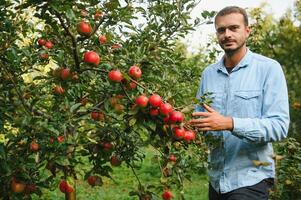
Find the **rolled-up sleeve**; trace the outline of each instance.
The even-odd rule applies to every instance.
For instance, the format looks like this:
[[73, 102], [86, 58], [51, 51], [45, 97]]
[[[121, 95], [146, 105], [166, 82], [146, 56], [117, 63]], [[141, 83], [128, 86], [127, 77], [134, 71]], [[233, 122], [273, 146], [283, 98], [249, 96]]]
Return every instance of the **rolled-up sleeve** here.
[[260, 143], [264, 143], [276, 141], [279, 141], [287, 137], [289, 125], [290, 118], [289, 117], [289, 112], [288, 95], [287, 86], [284, 74], [280, 65], [276, 62], [269, 68], [264, 84], [263, 91], [262, 114], [260, 118], [241, 118], [233, 117], [233, 129], [232, 134], [240, 138], [249, 142]]

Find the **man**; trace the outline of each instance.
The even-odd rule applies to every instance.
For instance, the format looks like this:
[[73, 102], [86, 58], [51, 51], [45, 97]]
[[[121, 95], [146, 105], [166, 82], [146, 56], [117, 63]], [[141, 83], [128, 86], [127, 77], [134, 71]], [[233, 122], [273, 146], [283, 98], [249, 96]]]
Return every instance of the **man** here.
[[284, 139], [287, 135], [289, 124], [289, 112], [287, 88], [285, 78], [280, 65], [274, 60], [252, 52], [246, 47], [246, 41], [250, 33], [246, 11], [238, 7], [233, 6], [225, 8], [218, 12], [215, 18], [215, 24], [217, 39], [225, 54], [220, 61], [207, 67], [203, 72], [198, 93], [199, 98], [206, 93], [211, 93], [212, 102], [211, 106], [205, 104], [202, 109], [198, 108], [193, 114], [194, 119], [190, 121], [191, 125], [201, 131], [206, 131], [205, 135], [220, 139], [217, 143], [213, 142], [210, 150], [208, 171], [209, 175], [209, 200], [255, 200], [268, 199], [268, 190], [271, 186], [275, 175], [272, 142]]

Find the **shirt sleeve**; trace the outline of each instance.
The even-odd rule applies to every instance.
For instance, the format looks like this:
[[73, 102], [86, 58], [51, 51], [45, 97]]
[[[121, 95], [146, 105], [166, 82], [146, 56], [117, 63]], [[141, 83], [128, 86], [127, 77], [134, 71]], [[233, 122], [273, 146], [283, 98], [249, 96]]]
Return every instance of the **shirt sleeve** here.
[[287, 137], [288, 130], [289, 126], [289, 113], [288, 94], [286, 82], [284, 74], [281, 67], [279, 63], [275, 64], [277, 65], [272, 65], [267, 75], [264, 83], [263, 92], [262, 118], [239, 118], [233, 117], [233, 129], [232, 134], [248, 142], [257, 143], [266, 143], [270, 142], [279, 141]]

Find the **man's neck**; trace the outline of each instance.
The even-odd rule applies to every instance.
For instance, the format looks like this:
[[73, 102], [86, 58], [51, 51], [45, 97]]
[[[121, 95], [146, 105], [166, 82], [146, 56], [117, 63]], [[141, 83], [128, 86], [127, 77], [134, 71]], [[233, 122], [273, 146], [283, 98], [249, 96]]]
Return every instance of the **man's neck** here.
[[247, 50], [246, 46], [244, 46], [241, 48], [236, 52], [232, 54], [227, 54], [226, 52], [224, 59], [224, 64], [226, 68], [232, 69], [240, 62], [247, 52]]

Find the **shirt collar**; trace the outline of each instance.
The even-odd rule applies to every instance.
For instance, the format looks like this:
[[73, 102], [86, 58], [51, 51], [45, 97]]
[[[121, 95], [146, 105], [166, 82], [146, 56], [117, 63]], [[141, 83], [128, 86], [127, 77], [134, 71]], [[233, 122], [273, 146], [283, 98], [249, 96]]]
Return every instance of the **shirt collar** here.
[[[241, 68], [249, 66], [250, 63], [252, 59], [251, 60], [252, 54], [253, 54], [251, 50], [247, 49], [247, 52], [240, 62], [233, 68], [232, 72], [237, 70]], [[227, 73], [226, 66], [225, 68], [224, 61], [224, 56], [218, 61], [217, 66], [217, 70], [222, 72]]]

